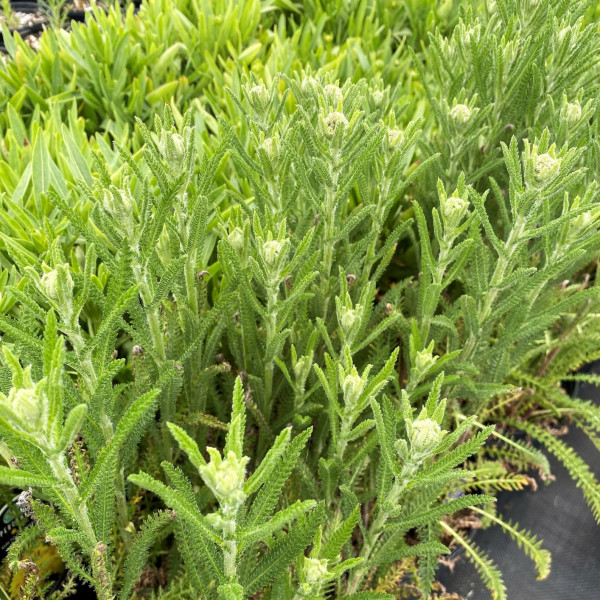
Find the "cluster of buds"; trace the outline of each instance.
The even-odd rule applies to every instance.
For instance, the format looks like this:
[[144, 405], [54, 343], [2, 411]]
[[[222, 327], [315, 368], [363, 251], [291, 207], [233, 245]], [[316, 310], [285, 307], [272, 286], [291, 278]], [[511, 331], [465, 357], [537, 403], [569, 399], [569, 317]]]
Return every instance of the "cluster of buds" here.
[[176, 129], [173, 127], [169, 129], [161, 129], [159, 139], [158, 149], [161, 155], [173, 175], [177, 176], [181, 174], [185, 167], [185, 161], [187, 152], [192, 151], [187, 147], [191, 140], [191, 131], [189, 127], [184, 128], [183, 135], [179, 134]]
[[546, 143], [542, 142], [541, 147], [536, 144], [530, 144], [528, 140], [525, 140], [524, 160], [525, 166], [525, 174], [527, 183], [534, 187], [544, 187], [552, 182], [559, 173], [562, 161], [561, 157], [556, 155], [556, 145], [552, 144], [549, 148], [546, 148]]
[[444, 220], [447, 229], [454, 229], [460, 224], [467, 213], [469, 205], [468, 199], [461, 197], [456, 190], [453, 195], [443, 201], [442, 206], [442, 213]]
[[362, 318], [364, 310], [361, 304], [352, 305], [352, 302], [347, 292], [343, 301], [338, 297], [336, 297], [336, 310], [338, 323], [342, 334], [344, 344], [348, 346], [352, 345], [362, 326]]
[[235, 226], [228, 234], [228, 240], [231, 245], [235, 251], [239, 253], [243, 251], [245, 243], [245, 239], [244, 232], [239, 226]]
[[[229, 451], [224, 459], [215, 448], [208, 447], [207, 451], [210, 457], [210, 463], [199, 467], [199, 472], [203, 480], [217, 499], [224, 514], [234, 515], [245, 500], [246, 496], [244, 491], [245, 471], [249, 458], [244, 456], [239, 458], [234, 451]], [[221, 521], [221, 516], [217, 514], [213, 516], [214, 526], [221, 528], [225, 527], [226, 523]]]
[[266, 264], [270, 266], [274, 265], [278, 259], [281, 253], [282, 245], [278, 240], [269, 240], [264, 242], [261, 249], [261, 254]]
[[344, 406], [348, 412], [353, 412], [357, 406], [360, 398], [365, 388], [367, 381], [368, 372], [366, 369], [362, 377], [359, 375], [357, 370], [353, 365], [349, 371], [345, 371], [340, 365], [338, 376], [344, 399]]
[[403, 130], [396, 128], [390, 128], [387, 132], [387, 137], [388, 147], [391, 149], [395, 149], [399, 147], [402, 143], [404, 139], [404, 134]]
[[458, 103], [451, 108], [449, 112], [450, 117], [457, 123], [461, 125], [465, 124], [470, 120], [472, 112], [468, 105], [460, 103]]
[[253, 106], [258, 107], [264, 107], [269, 101], [269, 93], [265, 85], [262, 82], [256, 85], [246, 87], [246, 92], [248, 99]]
[[433, 354], [434, 343], [432, 340], [429, 345], [424, 349], [417, 352], [414, 361], [414, 368], [417, 372], [419, 380], [426, 376], [427, 373], [433, 368], [439, 357]]
[[313, 598], [318, 595], [324, 583], [332, 579], [335, 575], [329, 572], [328, 567], [328, 559], [323, 559], [308, 557], [304, 557], [301, 573], [301, 581], [299, 589], [299, 598]]
[[458, 186], [450, 196], [448, 196], [441, 180], [438, 180], [438, 195], [440, 203], [441, 215], [444, 226], [445, 234], [449, 241], [454, 238], [468, 213], [469, 206], [468, 189], [463, 178], [462, 174], [458, 182]]
[[281, 151], [280, 139], [278, 133], [274, 133], [272, 137], [263, 138], [259, 145], [259, 146], [265, 153], [270, 161], [274, 163], [279, 159]]
[[343, 93], [341, 89], [338, 85], [332, 84], [324, 85], [323, 92], [326, 105], [332, 108], [340, 108], [343, 103]]
[[46, 393], [46, 382], [45, 378], [34, 384], [31, 375], [31, 366], [21, 367], [17, 358], [5, 345], [3, 349], [6, 362], [10, 365], [13, 376], [13, 385], [7, 396], [0, 391], [0, 404], [3, 417], [13, 429], [19, 432], [36, 436], [41, 443], [45, 437], [48, 409], [48, 399]]
[[566, 96], [563, 99], [563, 103], [561, 109], [561, 117], [568, 125], [572, 125], [576, 123], [581, 119], [582, 115], [582, 108], [579, 99], [576, 99], [575, 102], [568, 102]]
[[120, 188], [112, 184], [108, 189], [102, 189], [101, 203], [103, 208], [113, 218], [113, 225], [116, 229], [124, 238], [132, 241], [131, 248], [137, 248], [137, 241], [135, 241], [135, 220], [136, 202], [131, 192], [128, 178], [124, 177]]
[[38, 288], [52, 306], [58, 313], [65, 324], [70, 324], [74, 316], [74, 310], [73, 297], [74, 283], [71, 274], [69, 263], [58, 264], [54, 269], [50, 269], [47, 265], [43, 265], [44, 273], [40, 278], [32, 268], [28, 268], [29, 273], [37, 283]]
[[329, 138], [333, 138], [338, 132], [343, 132], [348, 125], [348, 120], [342, 112], [338, 111], [331, 111], [327, 116], [321, 116], [321, 123], [324, 134]]
[[422, 457], [431, 454], [439, 444], [444, 436], [447, 432], [442, 430], [439, 423], [432, 418], [428, 417], [426, 409], [424, 408], [417, 419], [413, 421], [407, 420], [407, 427], [410, 444], [413, 457]]

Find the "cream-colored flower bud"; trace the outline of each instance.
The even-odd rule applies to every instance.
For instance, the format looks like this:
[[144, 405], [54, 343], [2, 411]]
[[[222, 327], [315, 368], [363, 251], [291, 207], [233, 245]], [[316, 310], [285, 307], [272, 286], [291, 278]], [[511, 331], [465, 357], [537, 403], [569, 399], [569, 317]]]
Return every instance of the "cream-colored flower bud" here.
[[561, 158], [555, 158], [548, 153], [544, 153], [535, 157], [535, 164], [534, 168], [535, 172], [535, 177], [538, 181], [542, 182], [552, 178], [559, 170], [561, 162]]
[[228, 235], [228, 241], [237, 252], [241, 251], [244, 247], [244, 232], [240, 227], [236, 227], [230, 231]]
[[271, 161], [275, 161], [279, 158], [280, 154], [280, 149], [279, 136], [275, 133], [273, 137], [265, 138], [260, 145], [260, 146], [265, 152]]
[[384, 97], [384, 92], [380, 90], [374, 90], [371, 95], [376, 106], [380, 105]]
[[415, 367], [420, 374], [426, 374], [435, 364], [439, 357], [433, 355], [432, 348], [427, 348], [418, 352], [417, 353], [415, 359]]
[[470, 108], [464, 104], [456, 104], [449, 112], [451, 118], [455, 121], [460, 124], [464, 124], [469, 121], [472, 113]]
[[265, 261], [270, 266], [274, 264], [277, 260], [280, 254], [282, 248], [282, 244], [276, 240], [272, 240], [264, 243], [262, 247], [262, 254]]
[[460, 223], [467, 212], [469, 204], [468, 201], [458, 196], [453, 195], [444, 201], [442, 210], [447, 224], [454, 227]]
[[61, 314], [65, 320], [69, 318], [73, 310], [72, 299], [74, 284], [71, 275], [69, 265], [66, 263], [46, 273], [40, 278], [40, 287], [42, 292], [51, 300], [56, 303]]
[[305, 557], [304, 560], [304, 578], [307, 583], [315, 585], [320, 583], [328, 576], [328, 559], [321, 559]]
[[58, 295], [58, 274], [56, 268], [44, 274], [41, 278], [40, 283], [42, 290], [48, 298], [57, 299]]
[[301, 356], [297, 361], [294, 367], [294, 373], [297, 380], [301, 381], [305, 381], [310, 371], [312, 364], [312, 359], [308, 356]]
[[353, 406], [360, 396], [364, 388], [365, 383], [359, 375], [355, 368], [353, 368], [352, 372], [346, 375], [343, 381], [342, 387], [345, 403], [348, 406]]
[[586, 211], [575, 218], [572, 223], [571, 227], [574, 232], [579, 233], [585, 231], [592, 223], [594, 219], [591, 211]]
[[348, 121], [343, 113], [335, 111], [330, 113], [323, 119], [327, 135], [328, 134], [331, 138], [340, 128], [344, 128], [348, 125]]
[[245, 496], [243, 489], [245, 478], [245, 468], [249, 460], [247, 457], [238, 458], [233, 451], [229, 451], [225, 459], [222, 459], [218, 451], [213, 448], [206, 448], [212, 460], [209, 463], [199, 468], [199, 473], [207, 485], [213, 492], [224, 510], [235, 510], [243, 503]]
[[357, 304], [355, 309], [350, 308], [345, 306], [341, 308], [341, 313], [339, 316], [339, 321], [343, 331], [347, 335], [351, 330], [360, 318], [361, 306]]
[[185, 155], [185, 143], [183, 137], [179, 134], [173, 131], [162, 130], [160, 135], [159, 148], [161, 155], [171, 170], [178, 173], [181, 169]]
[[566, 102], [563, 107], [561, 111], [561, 115], [564, 120], [569, 124], [573, 124], [577, 122], [581, 118], [582, 114], [582, 109], [578, 100], [574, 103]]
[[438, 423], [430, 418], [426, 418], [421, 420], [417, 420], [412, 423], [412, 429], [410, 441], [413, 451], [418, 452], [425, 452], [432, 449], [436, 446], [443, 436], [443, 433]]
[[327, 84], [323, 89], [325, 96], [326, 101], [328, 105], [337, 108], [340, 102], [343, 102], [343, 94], [341, 89], [337, 85], [331, 84]]
[[269, 94], [267, 89], [263, 83], [257, 85], [250, 88], [248, 94], [251, 101], [260, 104], [264, 105], [268, 102], [269, 98]]
[[393, 128], [395, 129], [388, 129], [387, 135], [388, 143], [389, 147], [393, 149], [401, 145], [403, 141], [404, 137], [404, 133], [402, 130]]
[[8, 400], [13, 413], [24, 422], [31, 431], [35, 431], [43, 425], [41, 423], [44, 412], [44, 400], [35, 388], [19, 388], [21, 389], [12, 388], [9, 393]]

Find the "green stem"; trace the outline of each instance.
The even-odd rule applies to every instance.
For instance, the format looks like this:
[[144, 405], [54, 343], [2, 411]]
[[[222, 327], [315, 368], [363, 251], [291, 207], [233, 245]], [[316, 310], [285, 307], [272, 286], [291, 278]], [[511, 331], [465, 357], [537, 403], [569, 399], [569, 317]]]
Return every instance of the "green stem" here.
[[335, 243], [332, 239], [335, 230], [336, 206], [336, 196], [339, 173], [338, 171], [339, 149], [336, 148], [334, 152], [330, 172], [330, 176], [333, 184], [326, 190], [325, 211], [324, 249], [323, 260], [323, 266], [321, 284], [321, 295], [323, 303], [322, 319], [326, 321], [330, 297], [330, 281], [334, 255]]

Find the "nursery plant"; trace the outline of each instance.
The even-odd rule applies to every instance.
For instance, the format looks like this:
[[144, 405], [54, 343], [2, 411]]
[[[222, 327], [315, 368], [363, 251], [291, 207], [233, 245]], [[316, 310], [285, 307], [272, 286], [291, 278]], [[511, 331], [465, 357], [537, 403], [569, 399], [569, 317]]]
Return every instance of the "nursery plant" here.
[[[465, 522], [502, 527], [531, 560], [540, 579], [550, 572], [552, 548], [493, 508], [496, 492], [530, 487], [536, 473], [551, 486], [548, 451], [562, 461], [599, 521], [600, 486], [589, 466], [555, 434], [564, 419], [583, 430], [598, 448], [600, 409], [565, 393], [563, 381], [598, 378], [575, 372], [600, 356], [599, 293], [596, 276], [600, 244], [598, 195], [598, 29], [585, 4], [512, 0], [403, 4], [396, 20], [374, 3], [261, 3], [182, 2], [168, 22], [160, 14], [170, 2], [151, 0], [135, 12], [95, 9], [87, 24], [46, 32], [37, 53], [3, 31], [10, 55], [0, 69], [1, 134], [0, 303], [1, 359], [0, 380], [0, 480], [7, 500], [17, 495], [20, 529], [8, 552], [8, 566], [22, 575], [21, 598], [64, 598], [78, 586], [102, 600], [134, 598], [275, 599], [444, 597], [435, 576], [439, 558], [461, 545], [495, 598], [507, 598], [500, 570], [469, 536]], [[55, 547], [68, 573], [58, 584], [35, 563], [35, 549], [43, 541]], [[354, 65], [352, 55], [369, 48], [369, 58]], [[312, 46], [328, 49], [311, 60]]]

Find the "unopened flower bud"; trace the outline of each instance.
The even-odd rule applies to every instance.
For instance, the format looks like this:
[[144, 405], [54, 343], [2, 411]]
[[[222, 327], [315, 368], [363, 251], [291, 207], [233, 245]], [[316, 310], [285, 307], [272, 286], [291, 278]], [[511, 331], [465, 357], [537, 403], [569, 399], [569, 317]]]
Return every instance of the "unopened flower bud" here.
[[250, 88], [248, 94], [251, 102], [256, 103], [262, 105], [266, 105], [269, 99], [269, 94], [267, 89], [263, 83], [257, 85]]
[[419, 373], [423, 375], [427, 373], [434, 365], [438, 359], [438, 356], [434, 356], [431, 349], [429, 348], [417, 352], [415, 359], [415, 367]]
[[337, 85], [331, 84], [327, 84], [323, 89], [325, 96], [327, 102], [329, 106], [336, 108], [343, 99], [343, 94], [341, 89]]
[[442, 207], [443, 215], [448, 225], [455, 226], [459, 224], [465, 215], [468, 209], [469, 202], [459, 196], [455, 196], [453, 195], [445, 200]]
[[591, 225], [593, 221], [593, 217], [591, 211], [586, 211], [575, 218], [572, 222], [572, 228], [575, 232], [579, 233], [585, 230]]
[[360, 317], [358, 309], [360, 305], [357, 305], [356, 309], [346, 307], [342, 307], [341, 312], [340, 319], [340, 324], [344, 333], [348, 334], [349, 332]]
[[315, 585], [321, 583], [328, 574], [328, 559], [321, 559], [304, 557], [304, 578], [307, 583]]
[[245, 496], [243, 489], [245, 478], [245, 467], [250, 458], [246, 457], [238, 458], [233, 451], [229, 451], [225, 459], [222, 459], [218, 451], [213, 448], [207, 448], [212, 460], [206, 465], [200, 467], [199, 472], [208, 487], [212, 490], [220, 504], [226, 510], [236, 510], [243, 503]]
[[281, 251], [282, 246], [280, 242], [276, 240], [272, 240], [264, 243], [262, 249], [263, 258], [267, 264], [271, 266], [275, 263], [278, 258]]
[[346, 405], [351, 406], [355, 404], [363, 390], [364, 383], [355, 368], [351, 373], [345, 376], [342, 386], [342, 389]]
[[21, 389], [12, 388], [9, 394], [8, 400], [11, 406], [13, 413], [23, 421], [30, 430], [35, 430], [40, 426], [40, 422], [43, 415], [43, 399], [39, 397], [38, 392], [35, 388], [19, 388]]
[[402, 142], [404, 138], [404, 132], [399, 129], [389, 129], [387, 133], [388, 143], [389, 147], [393, 149], [398, 147]]
[[297, 380], [304, 382], [307, 377], [312, 365], [312, 361], [310, 357], [306, 356], [301, 356], [297, 361], [294, 367], [294, 373]]
[[244, 247], [244, 235], [243, 231], [240, 227], [236, 227], [230, 231], [228, 235], [228, 240], [231, 245], [236, 251], [240, 252]]
[[163, 158], [171, 170], [177, 173], [181, 170], [182, 165], [185, 155], [185, 143], [183, 137], [179, 134], [173, 131], [162, 130], [160, 135], [159, 150]]
[[443, 434], [439, 424], [435, 421], [429, 418], [426, 418], [421, 420], [417, 420], [412, 423], [412, 431], [410, 440], [413, 451], [418, 452], [425, 452], [432, 449], [438, 444]]
[[74, 285], [68, 264], [63, 264], [48, 272], [44, 273], [40, 280], [40, 286], [41, 290], [49, 300], [55, 302], [62, 318], [66, 321], [70, 319], [73, 309], [73, 291]]
[[265, 138], [260, 145], [260, 146], [265, 152], [271, 161], [275, 161], [279, 158], [280, 154], [279, 136], [276, 133], [273, 137]]
[[544, 153], [535, 157], [535, 178], [541, 182], [545, 181], [551, 178], [556, 174], [560, 167], [561, 159], [553, 157], [548, 153]]
[[330, 113], [323, 119], [327, 135], [328, 134], [331, 138], [339, 128], [343, 128], [348, 125], [348, 121], [344, 114], [340, 112], [335, 111]]
[[453, 120], [460, 124], [464, 124], [470, 119], [471, 115], [471, 109], [467, 105], [463, 104], [458, 104], [452, 108], [449, 113]]
[[561, 115], [565, 121], [569, 124], [573, 124], [577, 122], [581, 118], [582, 114], [582, 110], [579, 101], [577, 101], [573, 103], [566, 102], [563, 107], [561, 111]]

